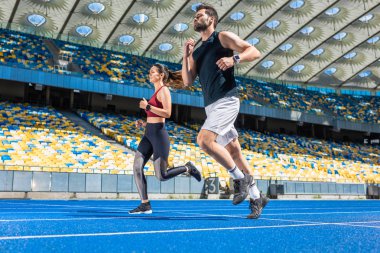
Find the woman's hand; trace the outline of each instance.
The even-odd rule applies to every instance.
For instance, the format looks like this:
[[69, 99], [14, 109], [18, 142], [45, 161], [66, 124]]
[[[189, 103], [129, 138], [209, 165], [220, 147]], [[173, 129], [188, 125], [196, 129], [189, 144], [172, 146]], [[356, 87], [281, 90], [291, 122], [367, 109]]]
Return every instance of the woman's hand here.
[[140, 120], [136, 120], [135, 123], [136, 128], [146, 127], [144, 126], [146, 126], [146, 122], [142, 121], [144, 120], [138, 119]]
[[139, 105], [140, 108], [145, 110], [148, 104], [148, 103], [144, 97], [140, 102]]

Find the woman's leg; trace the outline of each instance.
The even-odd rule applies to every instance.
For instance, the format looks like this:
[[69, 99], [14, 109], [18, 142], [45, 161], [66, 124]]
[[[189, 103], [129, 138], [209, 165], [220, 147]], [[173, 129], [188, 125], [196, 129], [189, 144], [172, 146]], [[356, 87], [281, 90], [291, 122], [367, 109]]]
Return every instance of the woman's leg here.
[[138, 148], [135, 155], [134, 163], [133, 167], [135, 183], [139, 193], [139, 194], [143, 204], [144, 203], [148, 202], [147, 185], [146, 176], [145, 178], [144, 171], [144, 167], [147, 162], [151, 156], [153, 152], [153, 148], [151, 144], [146, 136], [144, 136], [139, 144]]
[[149, 139], [153, 147], [153, 155], [154, 163], [153, 161], [156, 176], [160, 181], [164, 181], [179, 175], [188, 171], [188, 167], [184, 166], [174, 167], [168, 170], [168, 160], [170, 145], [169, 136], [165, 128], [165, 124], [154, 124], [155, 128], [151, 135], [149, 135]]

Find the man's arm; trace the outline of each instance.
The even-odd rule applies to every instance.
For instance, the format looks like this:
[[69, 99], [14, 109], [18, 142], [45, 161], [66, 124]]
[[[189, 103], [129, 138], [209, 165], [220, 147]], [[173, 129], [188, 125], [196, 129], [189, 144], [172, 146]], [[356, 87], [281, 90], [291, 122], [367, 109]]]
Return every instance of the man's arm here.
[[184, 86], [188, 86], [192, 84], [194, 81], [196, 77], [196, 67], [192, 55], [194, 48], [195, 42], [193, 39], [189, 39], [185, 44], [184, 46], [184, 50], [182, 66], [182, 75]]
[[[261, 56], [260, 52], [253, 46], [252, 46], [247, 42], [243, 40], [235, 34], [227, 31], [219, 32], [219, 39], [221, 43], [224, 48], [228, 48], [234, 51], [239, 53], [240, 62], [251, 62], [255, 60], [260, 58]], [[234, 62], [233, 57], [225, 57], [218, 60], [217, 63], [220, 69], [225, 70], [233, 66]]]

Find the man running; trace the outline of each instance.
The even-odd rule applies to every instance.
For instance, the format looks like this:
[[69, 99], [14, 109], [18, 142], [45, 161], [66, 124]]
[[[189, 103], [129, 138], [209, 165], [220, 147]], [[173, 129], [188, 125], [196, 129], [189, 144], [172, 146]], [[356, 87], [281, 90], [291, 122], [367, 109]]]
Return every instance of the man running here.
[[207, 117], [197, 137], [197, 142], [202, 149], [211, 156], [226, 169], [234, 180], [234, 191], [233, 204], [238, 204], [244, 201], [249, 193], [251, 213], [246, 218], [258, 219], [263, 209], [269, 200], [261, 194], [254, 181], [247, 161], [242, 154], [237, 132], [234, 127], [234, 123], [239, 113], [240, 103], [234, 75], [234, 65], [244, 62], [250, 62], [260, 58], [260, 52], [253, 46], [243, 40], [233, 33], [228, 31], [216, 32], [215, 29], [218, 23], [218, 14], [212, 6], [202, 4], [197, 8], [193, 23], [195, 31], [201, 34], [202, 44], [194, 51], [195, 41], [191, 39], [187, 40], [184, 46], [182, 72], [182, 76], [185, 86], [191, 85], [198, 75], [202, 88], [205, 107]]

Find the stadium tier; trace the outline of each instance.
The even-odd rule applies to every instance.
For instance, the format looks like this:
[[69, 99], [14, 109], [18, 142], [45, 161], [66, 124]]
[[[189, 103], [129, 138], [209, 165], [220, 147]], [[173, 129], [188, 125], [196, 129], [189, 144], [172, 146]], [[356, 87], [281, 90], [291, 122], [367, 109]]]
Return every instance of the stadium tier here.
[[45, 71], [54, 69], [49, 64], [49, 60], [52, 56], [50, 52], [44, 44], [42, 37], [24, 34], [4, 29], [0, 29], [0, 63], [6, 65], [16, 67], [28, 68], [36, 70], [43, 70]]
[[39, 171], [62, 172], [99, 173], [124, 174], [132, 174], [133, 154], [128, 153], [85, 131], [83, 128], [76, 126], [60, 113], [52, 108], [48, 107], [44, 108], [31, 106], [27, 104], [13, 104], [5, 102], [0, 102], [0, 170], [7, 170]]
[[[264, 106], [304, 112], [320, 115], [324, 115], [355, 122], [380, 123], [380, 97], [341, 95], [333, 93], [328, 94], [297, 87], [293, 85], [288, 86], [238, 77], [239, 91], [242, 102], [255, 106]], [[72, 73], [87, 78], [152, 88], [146, 79], [151, 65], [158, 61], [154, 59], [106, 50], [57, 40], [49, 40], [55, 44], [62, 52], [71, 55], [72, 63], [78, 65], [82, 72]], [[17, 32], [4, 29], [0, 29], [0, 63], [9, 66], [35, 69], [45, 71], [55, 71], [49, 60], [52, 56], [41, 37]], [[186, 89], [172, 89], [173, 92], [188, 93], [199, 96], [201, 95], [201, 88], [197, 80], [194, 85]], [[181, 65], [168, 62], [163, 62], [173, 70], [179, 70]], [[56, 73], [69, 73], [59, 71]]]
[[[202, 168], [203, 177], [218, 176], [225, 182], [229, 177], [227, 172], [221, 169], [219, 165], [214, 162], [212, 158], [202, 151], [196, 143], [196, 134], [194, 130], [178, 125], [170, 121], [167, 124], [167, 128], [170, 138], [171, 145], [169, 159], [169, 166], [183, 165], [188, 161], [194, 161], [199, 168]], [[78, 111], [78, 114], [87, 121], [99, 129], [105, 134], [113, 138], [133, 150], [137, 150], [138, 145], [144, 133], [144, 128], [135, 128], [135, 121], [137, 118], [130, 116], [107, 114], [83, 111]], [[149, 162], [145, 165], [146, 175], [154, 175], [153, 163]]]
[[325, 94], [320, 92], [308, 90], [300, 88], [290, 87], [283, 85], [274, 84], [242, 78], [237, 78], [241, 86], [245, 88], [249, 95], [253, 99], [260, 100], [261, 103], [270, 107], [277, 107], [291, 110], [302, 111], [319, 115], [329, 115], [338, 118], [351, 121], [362, 121], [376, 124], [380, 123], [380, 100], [378, 97], [362, 96], [338, 95], [334, 93]]
[[[31, 106], [27, 104], [14, 104], [4, 102], [0, 104], [0, 145], [1, 169], [8, 170], [19, 170], [65, 172], [132, 174], [133, 154], [128, 153], [87, 132], [83, 128], [76, 126], [61, 114], [52, 108], [44, 108]], [[310, 181], [367, 182], [380, 182], [380, 177], [378, 173], [380, 169], [380, 151], [378, 147], [366, 146], [351, 143], [345, 144], [280, 134], [265, 134], [249, 130], [239, 129], [240, 137], [244, 155], [254, 170], [255, 177], [265, 179], [280, 179]], [[203, 177], [219, 177], [223, 183], [227, 183], [229, 178], [228, 173], [210, 157], [202, 151], [196, 143], [197, 130], [200, 126], [192, 123], [189, 127], [181, 126], [170, 121], [167, 125], [171, 143], [171, 150], [169, 160], [170, 166], [179, 165], [191, 160], [202, 170]], [[134, 122], [137, 118], [130, 116], [79, 111], [80, 116], [98, 128], [104, 133], [135, 151], [143, 134], [143, 129], [135, 128]], [[150, 161], [145, 168], [147, 175], [154, 175], [154, 170]]]
[[[311, 181], [356, 182], [379, 182], [380, 178], [378, 173], [380, 169], [380, 148], [353, 144], [341, 144], [313, 139], [277, 134], [263, 134], [255, 131], [239, 129], [243, 152], [254, 172], [256, 178], [265, 179], [275, 179]], [[196, 141], [198, 125], [192, 124], [187, 127], [181, 126], [169, 121], [167, 125], [171, 143], [171, 149], [169, 160], [169, 165], [180, 165], [192, 159], [201, 170], [204, 177], [218, 176], [222, 182], [228, 182], [229, 176], [224, 169], [200, 149]], [[134, 122], [137, 118], [129, 116], [82, 111], [78, 111], [80, 116], [98, 128], [104, 133], [135, 151], [143, 134], [143, 129], [135, 128]], [[153, 173], [153, 168], [148, 164], [145, 168], [148, 174]]]

